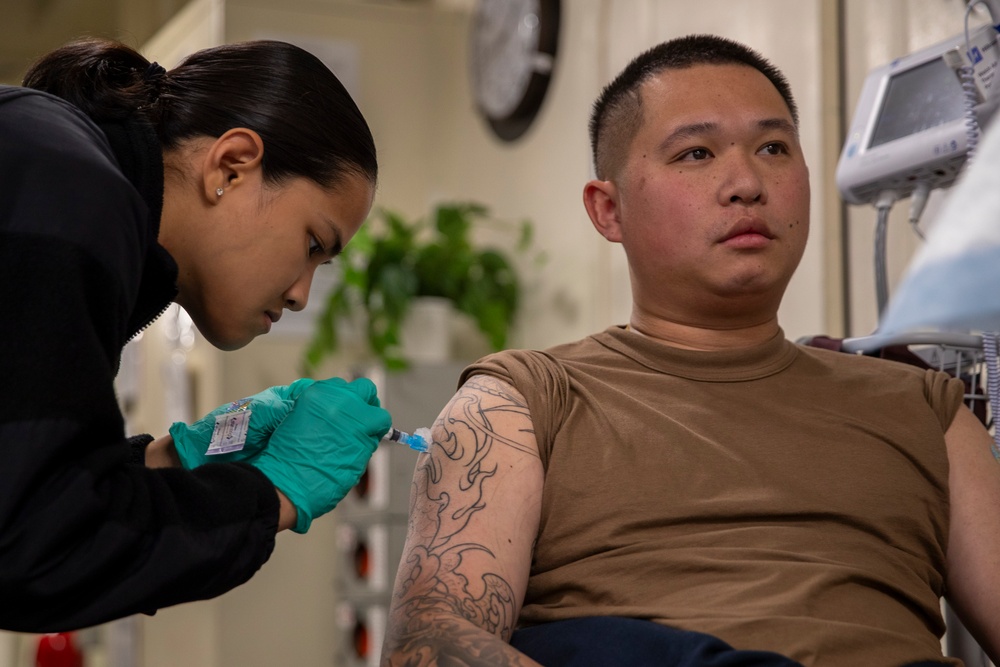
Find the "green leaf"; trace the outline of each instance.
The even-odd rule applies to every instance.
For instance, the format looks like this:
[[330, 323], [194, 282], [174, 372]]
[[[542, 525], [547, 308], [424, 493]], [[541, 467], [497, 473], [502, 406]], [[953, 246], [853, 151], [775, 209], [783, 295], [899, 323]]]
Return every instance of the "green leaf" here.
[[377, 291], [381, 294], [382, 307], [389, 318], [397, 320], [401, 320], [411, 300], [416, 293], [417, 281], [415, 274], [406, 267], [398, 264], [391, 264], [383, 267], [378, 283]]
[[475, 202], [455, 202], [438, 205], [429, 218], [411, 221], [398, 212], [379, 208], [346, 246], [334, 266], [340, 280], [328, 296], [312, 339], [304, 353], [304, 363], [313, 369], [338, 347], [337, 326], [345, 319], [363, 315], [369, 348], [391, 371], [406, 368], [408, 363], [400, 351], [399, 331], [413, 297], [420, 295], [445, 297], [453, 302], [459, 310], [472, 316], [494, 349], [503, 349], [519, 303], [520, 286], [515, 265], [504, 251], [497, 248], [477, 249], [470, 239], [475, 225], [484, 224], [517, 231], [517, 238], [512, 240], [515, 252], [524, 253], [533, 241], [533, 225], [527, 219], [518, 226], [492, 218], [487, 207]]
[[460, 206], [443, 205], [437, 208], [436, 217], [436, 229], [446, 240], [448, 244], [459, 247], [468, 247], [468, 239], [469, 229], [471, 224], [464, 209]]

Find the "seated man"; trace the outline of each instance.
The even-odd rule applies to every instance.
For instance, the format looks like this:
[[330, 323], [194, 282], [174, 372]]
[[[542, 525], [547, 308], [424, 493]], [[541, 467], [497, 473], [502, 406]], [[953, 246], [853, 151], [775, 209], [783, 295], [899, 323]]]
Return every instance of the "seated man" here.
[[776, 318], [780, 299], [803, 253], [809, 222], [809, 177], [798, 138], [796, 107], [784, 77], [751, 49], [714, 36], [694, 36], [666, 42], [637, 57], [603, 92], [593, 109], [591, 135], [597, 178], [584, 186], [584, 203], [597, 232], [627, 251], [634, 300], [630, 323], [545, 351], [508, 351], [489, 356], [465, 370], [462, 387], [434, 424], [432, 450], [420, 458], [415, 475], [409, 531], [396, 585], [382, 663], [394, 665], [802, 665], [842, 667], [956, 664], [942, 656], [940, 598], [947, 597], [994, 661], [1000, 656], [1000, 520], [1000, 468], [990, 454], [990, 436], [962, 404], [962, 383], [945, 374], [887, 361], [798, 346], [786, 340]]

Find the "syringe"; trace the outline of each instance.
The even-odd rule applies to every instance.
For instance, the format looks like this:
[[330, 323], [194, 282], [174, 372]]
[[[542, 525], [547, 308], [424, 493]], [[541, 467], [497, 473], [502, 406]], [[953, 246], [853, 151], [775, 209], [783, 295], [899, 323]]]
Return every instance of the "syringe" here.
[[424, 428], [419, 428], [412, 435], [392, 427], [383, 437], [382, 439], [396, 442], [400, 442], [419, 452], [427, 452], [429, 448], [430, 436], [430, 429]]

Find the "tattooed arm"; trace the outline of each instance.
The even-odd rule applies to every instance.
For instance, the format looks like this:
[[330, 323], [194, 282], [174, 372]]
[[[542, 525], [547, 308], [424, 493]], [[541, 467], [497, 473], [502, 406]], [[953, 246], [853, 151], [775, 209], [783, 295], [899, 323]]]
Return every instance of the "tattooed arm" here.
[[382, 659], [382, 665], [420, 667], [440, 664], [474, 666], [537, 665], [508, 644], [524, 598], [540, 512], [543, 473], [528, 408], [520, 394], [507, 383], [480, 374], [469, 379], [444, 409], [432, 428], [433, 443], [428, 453], [420, 455], [414, 475], [407, 539], [397, 575]]

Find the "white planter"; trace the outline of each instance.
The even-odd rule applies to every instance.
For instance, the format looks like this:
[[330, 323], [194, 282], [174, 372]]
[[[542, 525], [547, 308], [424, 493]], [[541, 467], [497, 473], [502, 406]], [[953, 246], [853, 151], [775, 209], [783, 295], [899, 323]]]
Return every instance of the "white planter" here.
[[418, 297], [412, 302], [401, 329], [401, 347], [404, 358], [414, 363], [442, 363], [451, 359], [452, 349], [451, 323], [453, 308], [451, 301], [442, 297]]

